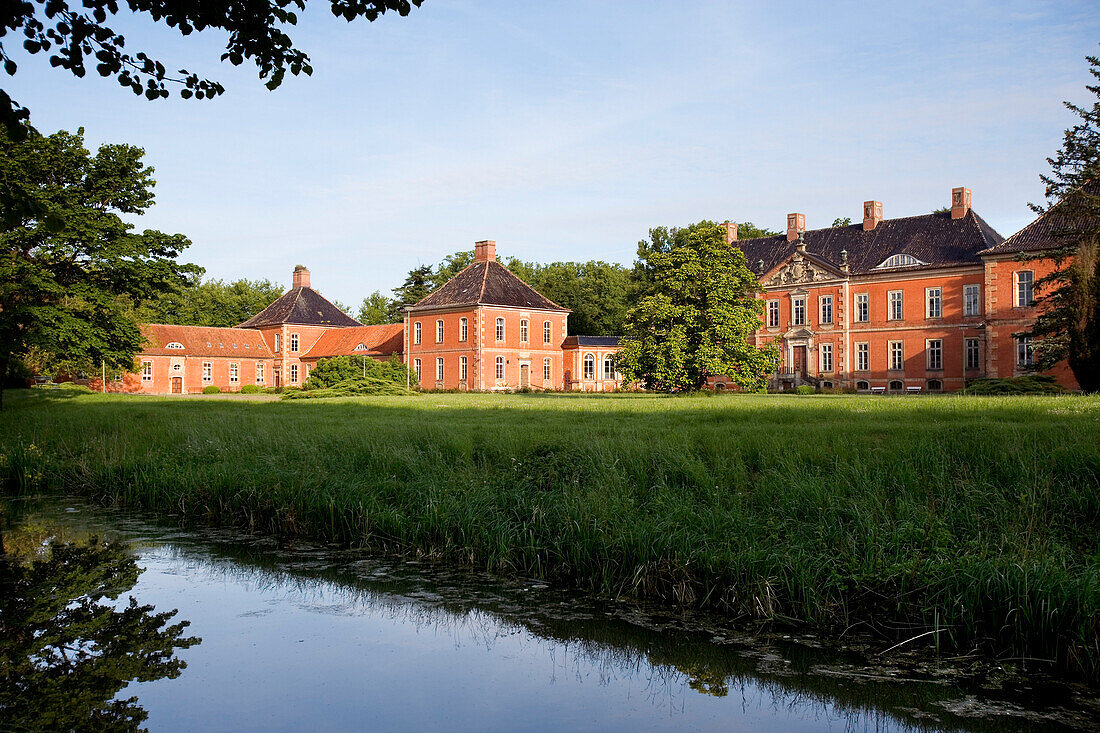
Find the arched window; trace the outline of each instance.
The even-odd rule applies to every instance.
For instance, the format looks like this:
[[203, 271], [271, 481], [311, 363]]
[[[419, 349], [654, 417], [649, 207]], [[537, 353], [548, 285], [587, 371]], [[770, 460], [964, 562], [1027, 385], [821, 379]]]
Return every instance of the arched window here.
[[529, 321], [526, 319], [522, 319], [520, 323], [520, 342], [528, 342], [529, 332]]
[[613, 356], [609, 354], [604, 357], [603, 364], [603, 380], [614, 380], [615, 376], [615, 368]]
[[874, 269], [882, 269], [926, 264], [926, 263], [909, 254], [896, 254], [889, 257]]
[[543, 328], [543, 335], [544, 343], [548, 344], [552, 343], [552, 325], [551, 321], [544, 321]]
[[499, 316], [496, 320], [496, 341], [504, 341], [504, 318]]
[[858, 381], [856, 384], [856, 389], [859, 391], [867, 391], [871, 388], [869, 382], [865, 381]]
[[459, 359], [459, 378], [461, 382], [467, 381], [468, 369], [468, 357], [462, 355]]
[[544, 382], [549, 383], [552, 378], [552, 358], [545, 358], [543, 366], [543, 378]]
[[441, 382], [444, 380], [444, 361], [443, 357], [438, 357], [436, 361], [436, 381]]
[[290, 333], [290, 351], [294, 353], [299, 351], [299, 333]]
[[584, 355], [583, 360], [583, 378], [586, 380], [593, 380], [595, 371], [595, 358], [593, 354], [589, 353]]
[[170, 342], [164, 347], [167, 349], [184, 349], [182, 343], [178, 342]]
[[942, 391], [943, 387], [942, 381], [933, 379], [928, 381], [927, 386], [929, 391]]
[[444, 340], [444, 322], [442, 319], [438, 319], [436, 325], [436, 342], [441, 344]]
[[416, 376], [418, 382], [420, 381], [422, 368], [421, 367], [421, 359], [414, 359], [414, 372]]
[[414, 344], [420, 344], [422, 341], [422, 325], [419, 321], [414, 323]]
[[366, 347], [365, 343], [361, 343], [356, 346], [354, 350], [359, 351], [363, 351], [367, 350], [367, 345]]
[[497, 356], [495, 362], [495, 379], [504, 379], [504, 365], [505, 361], [503, 356]]
[[899, 380], [891, 380], [888, 387], [892, 391], [902, 391], [904, 388], [904, 383]]

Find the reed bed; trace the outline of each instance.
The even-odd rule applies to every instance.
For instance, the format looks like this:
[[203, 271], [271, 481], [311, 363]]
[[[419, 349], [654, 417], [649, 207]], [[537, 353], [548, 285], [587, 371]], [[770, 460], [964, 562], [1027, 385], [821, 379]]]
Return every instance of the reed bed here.
[[147, 397], [20, 395], [0, 415], [0, 473], [10, 490], [71, 491], [196, 521], [232, 524], [285, 536], [310, 536], [546, 579], [598, 593], [647, 597], [724, 611], [732, 617], [806, 623], [839, 633], [854, 627], [881, 635], [884, 648], [907, 639], [956, 654], [979, 653], [1010, 661], [1043, 660], [1100, 680], [1100, 398], [1069, 395], [1036, 397], [730, 396], [702, 397], [439, 394], [412, 398], [389, 397], [270, 403]]

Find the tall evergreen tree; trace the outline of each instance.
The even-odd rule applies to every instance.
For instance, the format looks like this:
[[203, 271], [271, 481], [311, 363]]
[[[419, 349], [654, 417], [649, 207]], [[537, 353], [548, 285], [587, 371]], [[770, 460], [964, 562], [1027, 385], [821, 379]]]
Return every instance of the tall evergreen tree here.
[[[1036, 281], [1038, 315], [1035, 325], [1026, 333], [1036, 339], [1036, 369], [1047, 369], [1066, 359], [1081, 388], [1088, 392], [1100, 392], [1100, 84], [1085, 87], [1098, 98], [1089, 108], [1064, 102], [1082, 121], [1065, 131], [1062, 147], [1053, 158], [1048, 158], [1052, 173], [1040, 177], [1046, 185], [1047, 207], [1033, 206], [1035, 210], [1048, 216], [1056, 244], [1052, 250], [1040, 253], [1027, 253], [1026, 258], [1053, 257], [1057, 269]], [[1090, 74], [1100, 81], [1100, 57], [1088, 56]]]
[[636, 305], [627, 313], [626, 336], [619, 357], [619, 368], [626, 382], [638, 382], [650, 390], [675, 391], [702, 389], [710, 376], [724, 375], [747, 390], [762, 391], [778, 363], [778, 349], [773, 343], [761, 350], [747, 341], [760, 325], [764, 302], [755, 296], [761, 289], [756, 277], [747, 266], [741, 249], [726, 246], [723, 227], [705, 220], [681, 229], [656, 229], [652, 249], [644, 254], [640, 266], [648, 280]]
[[399, 306], [413, 305], [428, 295], [435, 289], [434, 282], [434, 273], [431, 265], [423, 265], [409, 271], [408, 275], [403, 285], [392, 291], [396, 297]]

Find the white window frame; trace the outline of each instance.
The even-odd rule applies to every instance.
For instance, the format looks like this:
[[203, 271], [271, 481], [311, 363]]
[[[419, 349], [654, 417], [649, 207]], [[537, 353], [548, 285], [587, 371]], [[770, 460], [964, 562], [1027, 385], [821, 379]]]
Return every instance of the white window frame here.
[[212, 381], [212, 362], [204, 361], [202, 364], [202, 381], [207, 382]]
[[856, 342], [856, 371], [865, 372], [869, 371], [869, 342]]
[[526, 319], [521, 319], [520, 324], [520, 341], [523, 343], [527, 343], [529, 339], [529, 321]]
[[981, 298], [980, 285], [976, 284], [966, 284], [964, 287], [964, 316], [977, 316], [981, 314]]
[[819, 345], [819, 350], [820, 366], [819, 373], [831, 373], [834, 371], [833, 356], [833, 344], [827, 343]]
[[930, 371], [943, 371], [943, 339], [926, 339], [926, 368]]
[[413, 343], [417, 345], [422, 344], [422, 324], [419, 320], [414, 323], [413, 333], [414, 339]]
[[462, 382], [466, 382], [468, 377], [468, 357], [464, 356], [460, 356], [459, 361], [459, 380]]
[[769, 299], [767, 302], [767, 319], [766, 323], [768, 328], [778, 328], [780, 325], [780, 316], [781, 312], [780, 301], [777, 299]]
[[888, 371], [904, 371], [904, 342], [899, 340], [888, 341]]
[[806, 325], [806, 296], [792, 296], [791, 300], [792, 304], [792, 325]]
[[1016, 367], [1023, 367], [1034, 365], [1034, 346], [1033, 339], [1029, 336], [1015, 337], [1016, 345]]
[[496, 341], [501, 342], [505, 340], [505, 319], [502, 317], [497, 317], [495, 323], [495, 331]]
[[855, 296], [855, 322], [864, 323], [869, 322], [869, 293], [857, 293]]
[[834, 299], [832, 295], [821, 295], [819, 298], [819, 323], [823, 325], [832, 325], [834, 321]]
[[297, 364], [291, 364], [290, 367], [290, 380], [291, 384], [299, 384], [299, 369]]
[[543, 379], [545, 383], [549, 383], [552, 378], [552, 358], [546, 357], [543, 362]]
[[165, 347], [166, 349], [179, 350], [185, 349], [184, 348], [183, 344], [179, 342], [169, 342]]
[[231, 362], [229, 365], [229, 382], [232, 384], [236, 384], [240, 382], [240, 366], [239, 362]]
[[142, 381], [153, 381], [153, 366], [152, 361], [142, 361]]
[[280, 334], [275, 332], [274, 337], [274, 351], [279, 353], [280, 349]]
[[257, 362], [255, 368], [255, 384], [261, 384], [265, 383], [265, 374], [266, 370], [264, 362]]
[[926, 318], [933, 319], [938, 319], [943, 317], [943, 304], [942, 287], [930, 287], [925, 289], [926, 297]]
[[468, 337], [468, 317], [461, 317], [459, 324], [459, 341], [463, 342], [467, 341]]
[[505, 360], [503, 356], [497, 356], [495, 360], [495, 379], [500, 380], [504, 380], [504, 374]]
[[964, 341], [964, 369], [973, 371], [981, 368], [981, 363], [980, 340], [977, 338], [966, 338]]
[[595, 356], [590, 352], [584, 355], [582, 359], [582, 379], [591, 381], [595, 379]]
[[904, 290], [892, 290], [888, 292], [888, 321], [899, 321], [904, 319]]
[[440, 382], [444, 381], [444, 357], [436, 357], [436, 381]]
[[1014, 282], [1015, 288], [1014, 299], [1015, 307], [1031, 307], [1034, 303], [1034, 271], [1026, 270], [1014, 272]]
[[417, 358], [418, 359], [414, 359], [414, 372], [416, 376], [418, 383], [421, 379], [422, 367], [421, 359]]
[[544, 344], [552, 344], [552, 322], [548, 320], [543, 323], [543, 330]]
[[614, 380], [615, 378], [614, 357], [610, 354], [606, 354], [603, 359], [603, 380]]
[[297, 333], [290, 333], [290, 353], [296, 353], [299, 351], [300, 343], [300, 335]]
[[437, 319], [436, 326], [436, 343], [442, 343], [444, 340], [445, 328], [443, 319]]

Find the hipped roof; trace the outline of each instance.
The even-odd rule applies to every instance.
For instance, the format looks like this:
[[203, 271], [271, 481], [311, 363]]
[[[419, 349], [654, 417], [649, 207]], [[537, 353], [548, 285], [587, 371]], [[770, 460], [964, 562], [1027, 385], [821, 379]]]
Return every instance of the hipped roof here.
[[265, 309], [245, 322], [240, 324], [239, 328], [258, 328], [268, 326], [286, 324], [342, 327], [361, 326], [359, 322], [347, 315], [310, 287], [296, 287], [286, 292]]
[[546, 298], [498, 262], [488, 261], [471, 264], [438, 289], [407, 309], [411, 312], [460, 306], [490, 305], [565, 312], [569, 311]]

